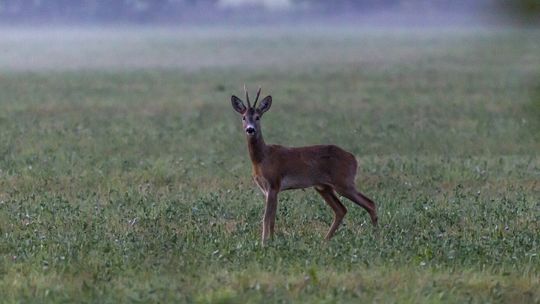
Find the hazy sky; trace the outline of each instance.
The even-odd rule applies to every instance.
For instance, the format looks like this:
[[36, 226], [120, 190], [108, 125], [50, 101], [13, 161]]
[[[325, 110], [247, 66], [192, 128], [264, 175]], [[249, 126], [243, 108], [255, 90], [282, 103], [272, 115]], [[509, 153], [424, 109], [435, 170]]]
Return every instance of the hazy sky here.
[[293, 5], [290, 0], [219, 0], [217, 4], [221, 7], [229, 7], [252, 6], [261, 6], [265, 8], [272, 9], [285, 9], [289, 8]]

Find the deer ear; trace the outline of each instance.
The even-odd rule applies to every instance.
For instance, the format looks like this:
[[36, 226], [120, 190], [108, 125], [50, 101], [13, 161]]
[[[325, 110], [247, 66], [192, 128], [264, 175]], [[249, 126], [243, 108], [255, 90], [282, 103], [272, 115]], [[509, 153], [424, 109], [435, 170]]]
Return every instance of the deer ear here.
[[246, 110], [247, 109], [243, 103], [237, 96], [233, 95], [231, 97], [231, 102], [233, 109], [237, 112], [241, 114], [243, 114]]
[[272, 102], [272, 97], [270, 96], [266, 96], [260, 103], [260, 105], [259, 105], [257, 110], [262, 114], [269, 110], [271, 106]]

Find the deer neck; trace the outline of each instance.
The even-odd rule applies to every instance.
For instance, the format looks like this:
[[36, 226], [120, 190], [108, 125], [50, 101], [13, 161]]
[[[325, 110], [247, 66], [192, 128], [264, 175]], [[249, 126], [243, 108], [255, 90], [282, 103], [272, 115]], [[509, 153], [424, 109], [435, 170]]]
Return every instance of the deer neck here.
[[264, 158], [265, 154], [266, 146], [261, 132], [260, 129], [256, 136], [252, 137], [248, 137], [247, 140], [249, 152], [250, 157], [253, 164], [261, 163]]

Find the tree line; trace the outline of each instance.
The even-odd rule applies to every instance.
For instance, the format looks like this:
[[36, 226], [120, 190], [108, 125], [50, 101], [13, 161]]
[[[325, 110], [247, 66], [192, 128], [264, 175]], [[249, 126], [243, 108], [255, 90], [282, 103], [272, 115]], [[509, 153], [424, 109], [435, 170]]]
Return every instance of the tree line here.
[[[71, 22], [84, 23], [106, 22], [129, 23], [174, 23], [235, 21], [239, 22], [260, 21], [279, 19], [309, 18], [315, 16], [321, 16], [341, 14], [361, 14], [379, 11], [404, 10], [412, 12], [423, 10], [446, 12], [465, 13], [475, 10], [497, 6], [505, 0], [331, 0], [290, 0], [289, 10], [269, 11], [255, 5], [239, 6], [235, 8], [225, 7], [219, 4], [224, 0], [0, 0], [0, 23], [48, 22], [67, 23]], [[513, 2], [526, 10], [539, 1], [536, 0], [518, 0]]]

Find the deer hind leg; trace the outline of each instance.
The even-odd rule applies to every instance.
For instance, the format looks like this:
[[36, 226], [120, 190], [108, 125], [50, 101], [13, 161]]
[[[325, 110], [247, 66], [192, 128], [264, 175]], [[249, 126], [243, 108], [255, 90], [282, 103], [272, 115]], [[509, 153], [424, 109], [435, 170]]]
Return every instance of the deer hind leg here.
[[334, 219], [332, 224], [325, 237], [326, 240], [330, 240], [341, 223], [347, 211], [346, 207], [341, 203], [335, 194], [333, 188], [326, 186], [316, 186], [315, 188], [317, 192], [321, 195], [327, 204], [333, 209], [334, 213]]
[[360, 192], [356, 190], [355, 185], [351, 185], [346, 187], [341, 188], [336, 187], [336, 191], [340, 194], [344, 196], [363, 208], [369, 213], [373, 226], [377, 227], [378, 219], [377, 212], [375, 203], [369, 198]]

